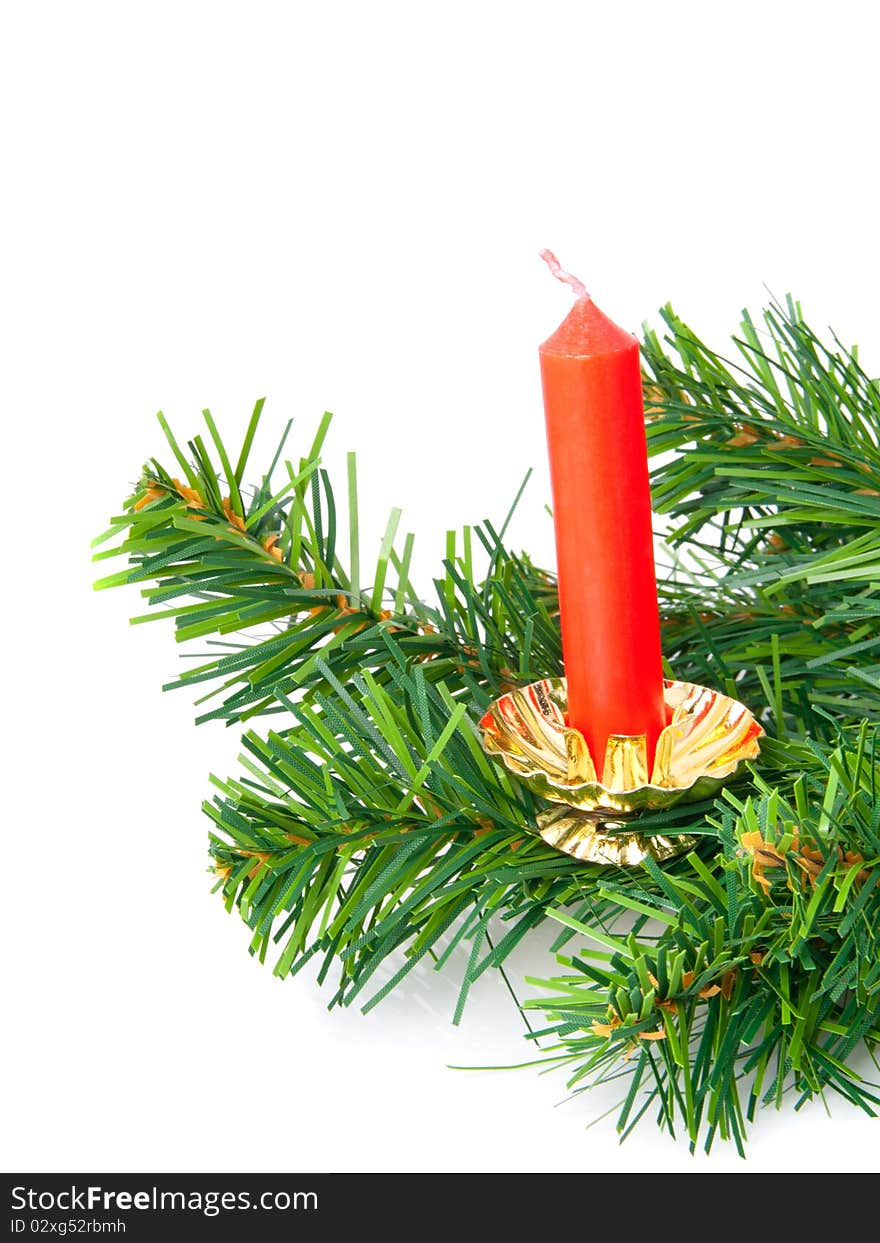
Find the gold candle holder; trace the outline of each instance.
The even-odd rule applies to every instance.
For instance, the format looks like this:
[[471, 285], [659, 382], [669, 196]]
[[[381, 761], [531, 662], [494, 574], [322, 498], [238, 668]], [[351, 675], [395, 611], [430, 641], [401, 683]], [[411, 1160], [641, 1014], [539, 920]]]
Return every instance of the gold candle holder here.
[[541, 836], [550, 845], [581, 860], [606, 864], [636, 865], [649, 856], [662, 861], [691, 847], [695, 838], [640, 834], [625, 822], [640, 811], [665, 809], [679, 802], [698, 801], [713, 794], [734, 775], [741, 762], [757, 756], [763, 729], [746, 706], [712, 689], [686, 682], [664, 681], [664, 692], [668, 721], [658, 740], [652, 770], [649, 776], [645, 736], [611, 735], [604, 754], [601, 781], [582, 734], [567, 725], [567, 687], [565, 678], [545, 679], [508, 692], [493, 703], [481, 721], [484, 749], [538, 795], [562, 806], [539, 814], [538, 823]]

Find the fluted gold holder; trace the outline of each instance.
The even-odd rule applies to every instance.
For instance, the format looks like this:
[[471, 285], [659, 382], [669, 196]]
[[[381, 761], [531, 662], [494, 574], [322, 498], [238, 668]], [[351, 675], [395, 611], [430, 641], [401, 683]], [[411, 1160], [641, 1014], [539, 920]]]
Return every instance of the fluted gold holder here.
[[697, 801], [711, 795], [733, 776], [742, 761], [757, 756], [763, 729], [746, 706], [714, 690], [691, 683], [664, 681], [664, 695], [669, 722], [660, 734], [650, 777], [645, 736], [612, 735], [605, 750], [601, 781], [582, 734], [566, 725], [567, 689], [565, 678], [547, 679], [513, 690], [495, 701], [480, 722], [484, 749], [540, 796], [566, 807], [541, 813], [538, 820], [542, 837], [552, 846], [585, 861], [634, 865], [649, 855], [662, 861], [693, 845], [693, 838], [640, 834], [624, 821], [641, 811], [665, 808], [681, 801]]

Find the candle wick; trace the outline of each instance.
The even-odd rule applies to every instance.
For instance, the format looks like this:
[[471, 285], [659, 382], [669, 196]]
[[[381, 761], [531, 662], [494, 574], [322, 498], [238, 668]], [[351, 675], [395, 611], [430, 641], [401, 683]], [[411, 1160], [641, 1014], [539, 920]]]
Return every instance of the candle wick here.
[[563, 269], [554, 254], [548, 249], [539, 251], [539, 257], [545, 261], [554, 277], [571, 287], [579, 299], [588, 298], [589, 294], [581, 281], [575, 276]]

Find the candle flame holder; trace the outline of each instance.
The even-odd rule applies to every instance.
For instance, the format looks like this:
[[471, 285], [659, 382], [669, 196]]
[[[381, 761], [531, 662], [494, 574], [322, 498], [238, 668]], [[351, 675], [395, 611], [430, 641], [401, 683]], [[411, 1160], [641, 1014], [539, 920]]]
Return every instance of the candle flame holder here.
[[480, 722], [484, 750], [540, 796], [562, 806], [539, 814], [538, 825], [542, 838], [553, 847], [584, 861], [634, 866], [649, 856], [661, 861], [692, 847], [694, 837], [641, 834], [626, 821], [643, 811], [664, 809], [680, 802], [694, 802], [710, 796], [733, 777], [742, 761], [756, 757], [764, 730], [745, 705], [714, 690], [692, 683], [664, 680], [664, 696], [669, 724], [660, 732], [651, 773], [648, 773], [646, 736], [612, 735], [608, 740], [600, 779], [582, 734], [567, 725], [567, 686], [565, 678], [545, 679], [508, 692], [493, 703]]

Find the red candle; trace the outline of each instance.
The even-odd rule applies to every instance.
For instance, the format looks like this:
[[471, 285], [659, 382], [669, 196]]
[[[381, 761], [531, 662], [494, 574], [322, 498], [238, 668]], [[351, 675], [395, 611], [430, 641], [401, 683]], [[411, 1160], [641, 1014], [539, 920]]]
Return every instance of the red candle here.
[[583, 734], [601, 781], [607, 738], [613, 734], [646, 736], [650, 775], [658, 734], [666, 723], [652, 532], [652, 520], [638, 342], [599, 311], [579, 280], [562, 271], [551, 252], [541, 252], [553, 273], [573, 287], [577, 298], [565, 321], [540, 348], [540, 356], [553, 498], [563, 656], [568, 688], [568, 722]]

